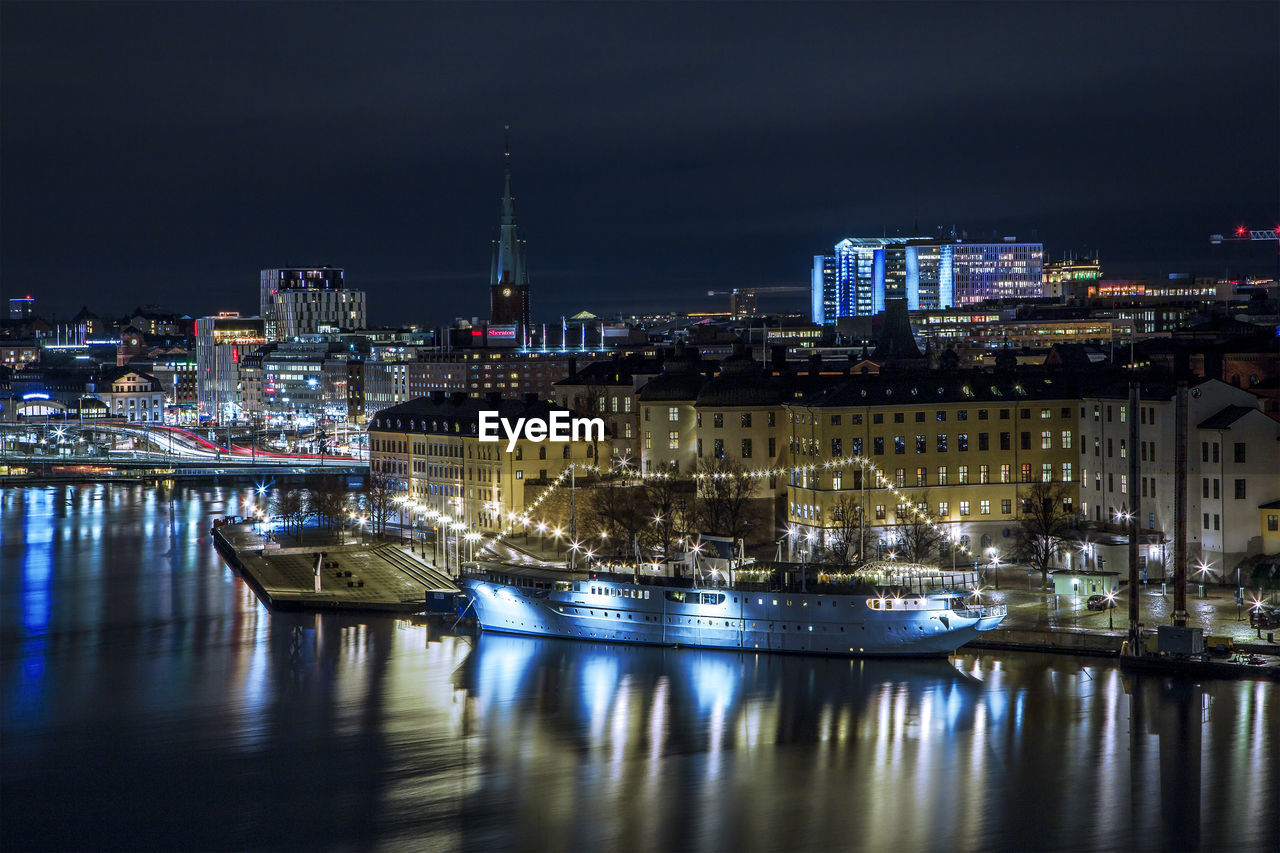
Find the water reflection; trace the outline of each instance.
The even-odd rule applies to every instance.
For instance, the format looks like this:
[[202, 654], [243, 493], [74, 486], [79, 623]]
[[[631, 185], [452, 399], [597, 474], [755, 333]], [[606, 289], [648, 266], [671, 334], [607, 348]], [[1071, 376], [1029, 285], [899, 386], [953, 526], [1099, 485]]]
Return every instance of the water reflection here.
[[1203, 846], [1275, 848], [1280, 838], [1280, 714], [1273, 685], [1249, 682], [1188, 682], [1124, 676], [1107, 661], [1034, 655], [962, 655], [950, 661], [860, 661], [624, 647], [488, 635], [473, 639], [391, 619], [269, 614], [209, 546], [208, 519], [246, 504], [250, 489], [216, 487], [167, 491], [127, 486], [6, 490], [0, 497], [0, 749], [0, 818], [7, 846], [18, 848], [149, 847], [361, 847], [643, 849], [1043, 848], [1158, 849]]

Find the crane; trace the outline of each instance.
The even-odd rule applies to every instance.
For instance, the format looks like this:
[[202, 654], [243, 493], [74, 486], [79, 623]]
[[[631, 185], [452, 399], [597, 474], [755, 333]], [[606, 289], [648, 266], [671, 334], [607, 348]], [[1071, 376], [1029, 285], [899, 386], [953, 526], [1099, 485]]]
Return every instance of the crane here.
[[[1271, 229], [1256, 230], [1247, 228], [1243, 225], [1238, 225], [1229, 237], [1221, 234], [1210, 234], [1210, 242], [1214, 245], [1220, 245], [1225, 242], [1277, 241], [1278, 267], [1280, 267], [1280, 224]], [[1280, 281], [1280, 269], [1278, 269], [1276, 280]]]
[[757, 315], [757, 294], [770, 293], [809, 292], [810, 286], [764, 286], [760, 287], [736, 287], [729, 291], [709, 290], [707, 296], [730, 296], [730, 313], [735, 319], [753, 316]]
[[1257, 230], [1249, 229], [1240, 224], [1229, 237], [1219, 234], [1210, 235], [1210, 242], [1214, 245], [1219, 245], [1224, 242], [1261, 241], [1280, 241], [1280, 225], [1270, 229]]

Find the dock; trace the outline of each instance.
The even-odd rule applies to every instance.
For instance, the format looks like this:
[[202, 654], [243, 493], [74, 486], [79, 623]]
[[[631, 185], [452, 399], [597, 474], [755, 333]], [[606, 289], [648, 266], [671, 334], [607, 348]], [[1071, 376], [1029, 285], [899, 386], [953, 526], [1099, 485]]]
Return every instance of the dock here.
[[[212, 532], [215, 546], [228, 564], [239, 571], [265, 605], [274, 610], [353, 611], [411, 614], [449, 607], [460, 590], [450, 577], [404, 547], [390, 543], [290, 546], [255, 533], [251, 522], [221, 525]], [[316, 587], [316, 563], [320, 561], [319, 592]]]

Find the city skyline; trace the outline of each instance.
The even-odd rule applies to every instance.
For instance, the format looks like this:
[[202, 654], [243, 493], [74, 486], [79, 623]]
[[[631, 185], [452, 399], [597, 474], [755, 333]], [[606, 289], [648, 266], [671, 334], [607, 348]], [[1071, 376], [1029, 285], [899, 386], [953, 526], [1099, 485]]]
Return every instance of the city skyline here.
[[[931, 233], [956, 226], [974, 239], [1010, 236], [1044, 244], [1046, 261], [1071, 252], [1098, 252], [1107, 277], [1159, 276], [1166, 273], [1275, 275], [1275, 258], [1266, 245], [1210, 246], [1209, 233], [1274, 225], [1280, 173], [1276, 158], [1280, 13], [1272, 6], [1070, 6], [1004, 7], [993, 17], [972, 6], [697, 7], [370, 7], [355, 15], [341, 6], [137, 6], [126, 19], [105, 7], [7, 3], [3, 31], [3, 286], [6, 296], [33, 294], [41, 311], [69, 318], [82, 304], [104, 314], [151, 302], [194, 316], [229, 309], [250, 313], [258, 270], [291, 263], [340, 265], [368, 296], [371, 323], [487, 315], [491, 245], [501, 208], [503, 124], [511, 124], [516, 197], [537, 316], [641, 310], [657, 303], [688, 310], [720, 307], [707, 288], [806, 283], [813, 257], [850, 235]], [[887, 52], [891, 33], [913, 32], [915, 62]], [[472, 50], [481, 39], [501, 41], [500, 50]], [[805, 298], [773, 303], [803, 313]]]

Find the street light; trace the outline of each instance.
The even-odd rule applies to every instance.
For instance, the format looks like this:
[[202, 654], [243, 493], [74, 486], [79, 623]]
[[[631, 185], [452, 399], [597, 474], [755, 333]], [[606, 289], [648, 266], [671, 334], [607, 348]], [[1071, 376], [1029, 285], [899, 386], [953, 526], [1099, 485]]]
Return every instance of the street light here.
[[[1113, 617], [1115, 605], [1115, 601], [1117, 593], [1114, 590], [1104, 595], [1104, 601], [1106, 602], [1108, 613], [1109, 629], [1114, 629], [1114, 624]], [[1130, 590], [1130, 595], [1135, 594], [1135, 590]]]
[[1196, 573], [1198, 576], [1198, 596], [1203, 599], [1205, 596], [1205, 578], [1209, 573], [1212, 566], [1212, 562], [1207, 562], [1201, 559], [1197, 562], [1196, 569]]

